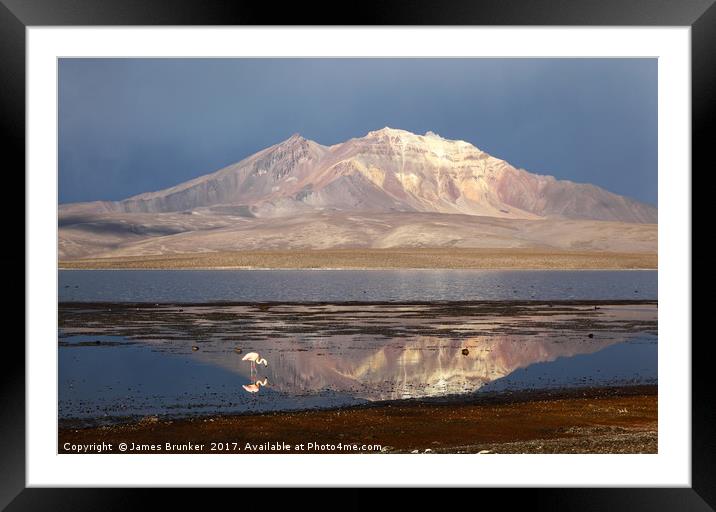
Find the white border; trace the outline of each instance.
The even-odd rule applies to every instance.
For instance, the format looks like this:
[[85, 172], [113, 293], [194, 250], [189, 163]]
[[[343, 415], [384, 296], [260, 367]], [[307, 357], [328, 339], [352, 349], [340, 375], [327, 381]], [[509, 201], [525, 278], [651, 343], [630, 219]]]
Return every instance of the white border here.
[[[77, 28], [35, 27], [27, 28], [27, 258], [27, 486], [104, 486], [342, 485], [621, 486], [690, 486], [690, 342], [690, 230], [690, 29], [685, 27], [655, 28], [473, 28]], [[497, 455], [489, 456], [455, 455], [411, 456], [307, 455], [57, 455], [56, 427], [57, 411], [56, 392], [56, 216], [57, 190], [56, 59], [61, 56], [218, 56], [346, 56], [625, 57], [659, 57], [659, 100], [659, 455]]]

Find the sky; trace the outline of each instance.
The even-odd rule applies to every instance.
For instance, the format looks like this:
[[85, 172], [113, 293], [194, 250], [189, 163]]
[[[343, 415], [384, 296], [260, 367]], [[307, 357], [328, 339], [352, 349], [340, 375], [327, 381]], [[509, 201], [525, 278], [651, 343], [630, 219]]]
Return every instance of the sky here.
[[596, 185], [656, 206], [657, 200], [657, 59], [535, 59], [59, 59], [59, 203], [122, 199], [135, 194], [162, 189], [217, 170], [296, 134], [328, 146], [388, 126], [422, 134], [430, 130], [446, 138], [466, 140], [480, 149], [528, 171]]

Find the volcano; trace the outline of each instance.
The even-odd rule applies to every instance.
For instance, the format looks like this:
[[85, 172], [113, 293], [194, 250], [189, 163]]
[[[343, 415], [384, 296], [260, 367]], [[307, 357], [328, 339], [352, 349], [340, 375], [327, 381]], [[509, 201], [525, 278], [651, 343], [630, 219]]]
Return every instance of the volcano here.
[[328, 147], [296, 135], [222, 169], [163, 190], [140, 194], [121, 201], [100, 201], [59, 205], [59, 251], [61, 259], [194, 252], [301, 248], [316, 249], [362, 247], [528, 247], [603, 250], [656, 251], [657, 208], [588, 184], [576, 183], [519, 169], [463, 140], [448, 140], [430, 131], [422, 135], [388, 127]]

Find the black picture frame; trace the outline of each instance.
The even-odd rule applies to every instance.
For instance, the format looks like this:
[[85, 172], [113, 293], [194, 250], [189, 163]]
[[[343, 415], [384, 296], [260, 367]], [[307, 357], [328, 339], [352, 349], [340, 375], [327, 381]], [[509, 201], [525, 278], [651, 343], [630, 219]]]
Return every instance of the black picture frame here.
[[[0, 117], [2, 153], [18, 205], [16, 211], [25, 211], [24, 202], [25, 132], [25, 28], [34, 26], [145, 25], [526, 25], [691, 26], [692, 50], [692, 168], [704, 167], [712, 145], [709, 129], [716, 118], [716, 0], [518, 0], [388, 1], [360, 2], [360, 8], [347, 4], [343, 18], [333, 2], [283, 3], [211, 0], [0, 0]], [[714, 392], [709, 383], [708, 340], [692, 345], [692, 488], [510, 489], [509, 502], [525, 496], [533, 509], [624, 510], [716, 510], [716, 450]], [[0, 506], [10, 510], [125, 510], [146, 504], [146, 489], [51, 489], [25, 488], [25, 350], [16, 340], [2, 347], [0, 382]], [[23, 250], [0, 254], [4, 268], [25, 268], [25, 227], [16, 221], [8, 230]], [[9, 272], [5, 284], [22, 294], [23, 300], [10, 301], [6, 307], [7, 318], [19, 318], [20, 303], [25, 309], [25, 283], [19, 272]], [[352, 489], [343, 498], [355, 508], [371, 506], [372, 500]], [[480, 501], [492, 494], [505, 490], [480, 490]], [[185, 493], [174, 491], [172, 497], [184, 500]]]

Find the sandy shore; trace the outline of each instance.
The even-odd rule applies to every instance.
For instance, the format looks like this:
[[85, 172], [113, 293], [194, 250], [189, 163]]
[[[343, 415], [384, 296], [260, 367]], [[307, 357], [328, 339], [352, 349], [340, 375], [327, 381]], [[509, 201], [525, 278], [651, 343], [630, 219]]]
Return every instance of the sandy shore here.
[[592, 252], [522, 249], [407, 248], [403, 249], [348, 249], [269, 251], [223, 252], [184, 254], [149, 255], [145, 256], [70, 260], [58, 262], [61, 269], [257, 269], [261, 268], [286, 269], [389, 269], [393, 268], [506, 269], [657, 269], [657, 255], [653, 253]]
[[[342, 409], [206, 417], [176, 420], [148, 417], [131, 424], [85, 428], [63, 428], [59, 430], [59, 453], [69, 453], [78, 446], [89, 446], [104, 443], [104, 453], [120, 453], [119, 443], [128, 443], [127, 453], [348, 453], [355, 451], [391, 453], [475, 453], [487, 451], [491, 453], [656, 453], [658, 448], [657, 421], [657, 386], [638, 386], [518, 392], [472, 398], [387, 402]], [[354, 446], [350, 452], [336, 448], [340, 444]], [[296, 449], [303, 442], [304, 450]]]

